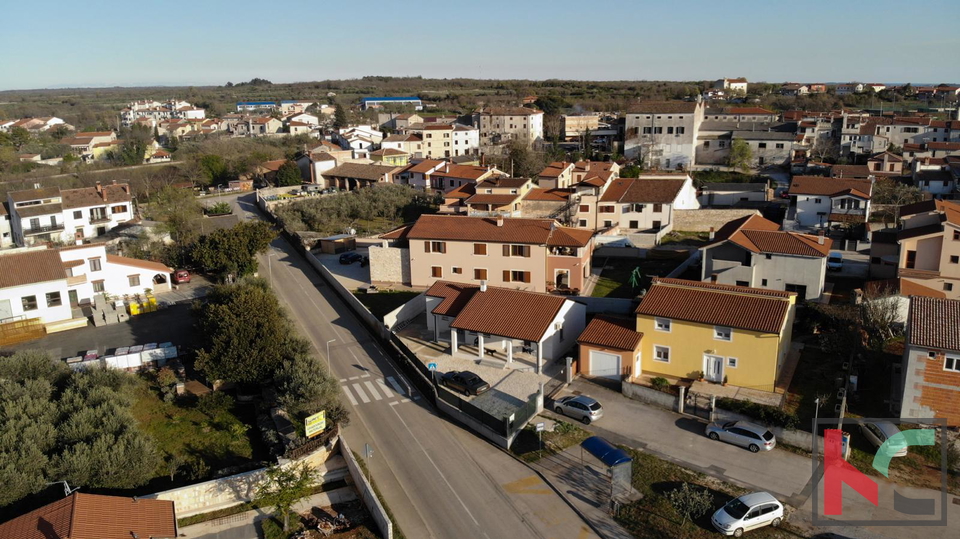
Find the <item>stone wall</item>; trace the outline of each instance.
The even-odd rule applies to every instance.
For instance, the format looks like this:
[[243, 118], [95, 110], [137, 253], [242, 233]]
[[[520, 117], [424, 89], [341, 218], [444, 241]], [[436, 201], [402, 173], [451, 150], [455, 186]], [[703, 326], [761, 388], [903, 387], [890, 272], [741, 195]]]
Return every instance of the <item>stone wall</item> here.
[[679, 411], [679, 398], [672, 394], [664, 392], [638, 384], [633, 383], [628, 380], [623, 380], [621, 387], [621, 392], [626, 397], [673, 411]]
[[393, 527], [392, 522], [372, 486], [362, 471], [354, 456], [353, 452], [349, 447], [344, 439], [340, 439], [341, 453], [346, 461], [349, 472], [366, 508], [384, 539], [393, 539]]
[[410, 255], [409, 248], [384, 247], [370, 246], [368, 251], [371, 283], [396, 283], [407, 284], [411, 283], [410, 268]]
[[698, 209], [696, 210], [674, 210], [674, 230], [678, 231], [695, 232], [708, 232], [711, 227], [718, 231], [723, 225], [730, 221], [750, 215], [759, 214], [758, 210], [750, 209]]

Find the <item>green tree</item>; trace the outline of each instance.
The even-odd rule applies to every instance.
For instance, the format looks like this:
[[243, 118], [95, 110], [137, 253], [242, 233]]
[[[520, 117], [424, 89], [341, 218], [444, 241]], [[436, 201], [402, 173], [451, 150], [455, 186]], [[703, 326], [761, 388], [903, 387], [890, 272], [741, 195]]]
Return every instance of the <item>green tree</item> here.
[[231, 276], [237, 278], [254, 273], [257, 269], [256, 254], [265, 252], [270, 243], [277, 235], [269, 223], [257, 220], [243, 222], [229, 229], [221, 229], [199, 238], [192, 247], [191, 257], [195, 264], [204, 271], [216, 274], [223, 278]]
[[622, 168], [619, 173], [619, 176], [623, 178], [638, 178], [642, 170], [640, 166], [634, 165], [629, 165]]
[[278, 168], [275, 180], [278, 186], [290, 186], [299, 185], [303, 182], [300, 169], [294, 161], [288, 160]]
[[207, 154], [200, 157], [197, 164], [202, 177], [206, 180], [206, 184], [211, 185], [215, 185], [223, 183], [227, 178], [228, 167], [223, 157], [215, 154]]
[[258, 487], [256, 493], [255, 502], [259, 507], [273, 506], [275, 514], [282, 519], [284, 532], [289, 529], [289, 518], [293, 510], [293, 505], [300, 499], [306, 496], [317, 481], [318, 475], [317, 471], [304, 462], [299, 464], [286, 467], [274, 465], [264, 470], [264, 479]]
[[198, 309], [200, 331], [206, 338], [206, 344], [198, 353], [196, 365], [209, 379], [230, 381], [240, 383], [260, 383], [272, 377], [288, 354], [292, 330], [290, 323], [285, 317], [278, 301], [263, 280], [246, 280], [237, 284], [216, 286], [208, 296], [207, 302]]
[[338, 129], [344, 128], [348, 126], [348, 120], [346, 112], [342, 105], [338, 102], [335, 107], [334, 116], [333, 128]]
[[321, 410], [325, 410], [328, 423], [346, 424], [347, 414], [340, 401], [339, 384], [331, 375], [325, 364], [311, 352], [310, 342], [297, 338], [291, 340], [289, 348], [290, 358], [282, 363], [274, 377], [280, 404], [290, 414], [301, 419]]
[[732, 141], [728, 158], [728, 165], [744, 173], [749, 172], [753, 158], [752, 150], [749, 145], [744, 139], [738, 138], [734, 138]]
[[13, 146], [19, 151], [22, 147], [30, 142], [31, 138], [29, 131], [22, 127], [17, 126], [12, 128], [10, 131], [10, 140]]
[[545, 115], [553, 115], [561, 113], [563, 109], [572, 106], [563, 97], [555, 95], [550, 95], [548, 96], [542, 96], [538, 97], [534, 104], [538, 108], [543, 111]]
[[170, 235], [174, 248], [172, 252], [174, 260], [169, 261], [176, 266], [183, 266], [187, 261], [190, 246], [197, 237], [199, 232], [199, 220], [202, 216], [202, 207], [191, 191], [177, 188], [170, 186], [165, 186], [158, 193], [154, 202], [150, 204], [149, 213], [153, 219], [162, 223], [162, 229]]
[[671, 491], [666, 494], [667, 499], [682, 518], [681, 527], [685, 524], [687, 520], [692, 520], [700, 517], [707, 513], [712, 507], [712, 496], [707, 490], [700, 488], [692, 488], [690, 484], [685, 482], [682, 487]]

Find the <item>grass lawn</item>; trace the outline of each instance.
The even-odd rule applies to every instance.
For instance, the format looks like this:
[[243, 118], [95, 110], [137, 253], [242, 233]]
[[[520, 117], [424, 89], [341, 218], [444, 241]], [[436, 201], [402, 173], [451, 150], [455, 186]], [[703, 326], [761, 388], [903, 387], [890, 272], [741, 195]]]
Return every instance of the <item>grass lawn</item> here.
[[[568, 447], [578, 444], [590, 436], [590, 433], [575, 425], [561, 420], [557, 420], [554, 432], [542, 431], [543, 441], [542, 455], [549, 455], [561, 452]], [[542, 419], [538, 417], [532, 421], [518, 434], [511, 446], [511, 451], [526, 462], [534, 462], [541, 457], [538, 433], [535, 432], [535, 424]]]
[[696, 247], [700, 247], [709, 243], [709, 232], [696, 232], [674, 231], [665, 235], [661, 240], [661, 245], [680, 245]]
[[[597, 297], [634, 298], [640, 291], [649, 287], [652, 277], [657, 276], [661, 277], [665, 276], [682, 263], [683, 259], [612, 258], [598, 259], [594, 262], [595, 266], [603, 266], [604, 268], [593, 291], [592, 296]], [[642, 275], [638, 286], [635, 290], [629, 283], [631, 274], [638, 266]]]
[[[693, 538], [719, 537], [710, 521], [712, 514], [734, 497], [747, 493], [747, 491], [696, 472], [690, 471], [649, 454], [623, 447], [633, 457], [632, 480], [633, 487], [643, 495], [642, 499], [621, 508], [617, 521], [634, 536], [640, 538], [678, 537]], [[712, 498], [711, 509], [700, 517], [682, 524], [682, 518], [667, 499], [666, 494], [682, 486], [684, 482], [709, 492]], [[803, 536], [792, 529], [787, 520], [778, 530], [769, 526], [748, 532], [749, 537], [769, 538]]]
[[408, 302], [421, 293], [414, 291], [380, 291], [373, 294], [358, 292], [354, 291], [354, 295], [373, 315], [382, 320], [385, 315]]
[[251, 426], [254, 412], [239, 406], [230, 399], [225, 399], [222, 406], [207, 406], [190, 397], [183, 397], [174, 403], [164, 402], [146, 380], [137, 391], [137, 398], [131, 411], [145, 432], [153, 438], [162, 454], [179, 459], [181, 465], [175, 481], [171, 482], [165, 464], [156, 474], [166, 485], [155, 485], [164, 488], [208, 479], [213, 472], [227, 467], [247, 465], [260, 460], [259, 432]]

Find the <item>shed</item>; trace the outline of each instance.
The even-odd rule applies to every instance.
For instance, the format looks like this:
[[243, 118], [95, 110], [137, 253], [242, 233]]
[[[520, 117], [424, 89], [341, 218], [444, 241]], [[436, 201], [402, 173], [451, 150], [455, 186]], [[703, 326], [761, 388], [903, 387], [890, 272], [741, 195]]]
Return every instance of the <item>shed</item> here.
[[340, 234], [320, 239], [318, 243], [322, 253], [329, 254], [339, 254], [348, 251], [356, 250], [356, 241], [355, 236], [347, 234]]
[[631, 462], [632, 458], [624, 451], [618, 448], [599, 436], [593, 436], [584, 440], [580, 445], [609, 468], [622, 464]]

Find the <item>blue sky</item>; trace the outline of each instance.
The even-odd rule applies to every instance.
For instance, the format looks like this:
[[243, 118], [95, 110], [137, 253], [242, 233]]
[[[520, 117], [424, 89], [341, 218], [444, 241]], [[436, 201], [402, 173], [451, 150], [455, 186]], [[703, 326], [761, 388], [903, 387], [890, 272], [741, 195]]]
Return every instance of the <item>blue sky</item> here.
[[4, 31], [0, 35], [0, 90], [72, 86], [205, 85], [263, 77], [279, 83], [377, 75], [415, 75], [443, 77], [621, 80], [699, 80], [741, 76], [770, 81], [960, 82], [960, 0], [846, 2], [841, 0], [794, 2], [783, 0], [686, 0], [582, 2], [529, 0], [348, 2], [292, 0], [207, 0], [152, 2], [97, 0], [92, 2], [0, 0]]

